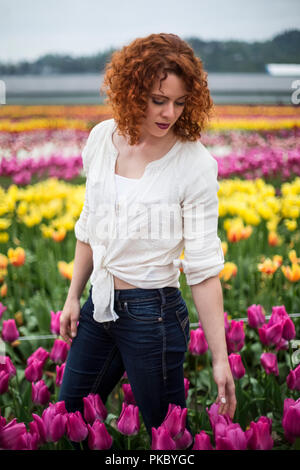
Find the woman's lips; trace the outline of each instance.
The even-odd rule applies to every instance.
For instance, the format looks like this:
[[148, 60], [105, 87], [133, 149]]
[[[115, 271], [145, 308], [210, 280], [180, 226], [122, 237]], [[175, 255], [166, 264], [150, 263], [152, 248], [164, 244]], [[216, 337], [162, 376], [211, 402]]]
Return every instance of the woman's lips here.
[[166, 129], [171, 125], [169, 124], [157, 123], [156, 121], [156, 125], [160, 128], [162, 129]]

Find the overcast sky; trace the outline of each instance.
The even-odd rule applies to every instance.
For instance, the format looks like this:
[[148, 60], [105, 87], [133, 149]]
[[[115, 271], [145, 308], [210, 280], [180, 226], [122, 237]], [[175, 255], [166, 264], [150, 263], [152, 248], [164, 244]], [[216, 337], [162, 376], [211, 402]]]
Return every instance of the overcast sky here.
[[299, 28], [300, 22], [300, 0], [94, 0], [0, 0], [0, 62], [15, 62], [21, 59], [33, 60], [47, 53], [66, 53], [75, 57], [79, 55], [88, 55], [103, 51], [109, 47], [120, 47], [136, 37], [142, 37], [152, 33], [174, 33], [184, 38], [195, 36], [205, 40], [222, 40], [237, 39], [250, 41], [270, 39], [275, 35], [285, 30]]

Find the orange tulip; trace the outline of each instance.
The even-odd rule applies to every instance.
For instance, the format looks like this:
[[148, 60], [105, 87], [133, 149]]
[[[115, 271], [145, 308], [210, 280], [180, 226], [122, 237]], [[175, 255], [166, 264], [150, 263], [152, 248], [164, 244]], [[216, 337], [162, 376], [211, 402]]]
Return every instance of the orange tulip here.
[[6, 256], [2, 254], [0, 254], [0, 270], [2, 270], [6, 269], [8, 264], [8, 260], [7, 256]]
[[281, 269], [285, 277], [291, 282], [296, 282], [300, 280], [300, 265], [295, 263], [292, 263], [292, 268], [289, 266], [282, 266]]
[[74, 261], [67, 263], [63, 261], [59, 261], [58, 264], [58, 268], [61, 275], [66, 278], [70, 280], [72, 279]]
[[20, 266], [24, 264], [26, 256], [24, 248], [18, 247], [16, 249], [10, 248], [8, 250], [8, 256], [9, 262], [15, 266]]
[[61, 228], [57, 231], [53, 231], [52, 235], [52, 239], [57, 242], [61, 242], [65, 238], [66, 234], [66, 229], [62, 228]]
[[275, 262], [269, 258], [268, 258], [263, 261], [263, 262], [258, 264], [258, 270], [266, 274], [273, 274], [278, 268], [278, 264], [279, 263]]
[[5, 297], [7, 294], [7, 284], [5, 283], [1, 286], [0, 291], [0, 293], [1, 297]]
[[281, 238], [278, 234], [278, 233], [274, 231], [270, 231], [268, 234], [268, 244], [271, 246], [277, 246], [281, 244], [282, 243], [282, 239]]
[[237, 267], [235, 263], [230, 262], [226, 262], [223, 269], [219, 274], [219, 278], [225, 280], [223, 281], [227, 281], [232, 277], [236, 276], [237, 272]]

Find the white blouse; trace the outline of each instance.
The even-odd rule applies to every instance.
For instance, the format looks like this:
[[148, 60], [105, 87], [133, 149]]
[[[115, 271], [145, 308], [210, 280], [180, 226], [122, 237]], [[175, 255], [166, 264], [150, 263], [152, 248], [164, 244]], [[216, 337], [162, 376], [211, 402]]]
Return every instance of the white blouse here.
[[[184, 271], [188, 285], [193, 285], [218, 274], [224, 267], [224, 257], [220, 239], [217, 234], [218, 222], [218, 193], [219, 185], [217, 179], [218, 169], [216, 161], [200, 141], [183, 143], [178, 140], [164, 156], [147, 164], [143, 176], [135, 181], [129, 192], [117, 198], [117, 190], [115, 168], [118, 152], [112, 141], [112, 134], [118, 126], [113, 118], [99, 123], [92, 129], [82, 152], [83, 168], [86, 178], [86, 190], [83, 208], [74, 228], [75, 235], [78, 240], [90, 244], [93, 252], [93, 271], [91, 277], [94, 318], [97, 322], [116, 321], [118, 316], [114, 309], [114, 286], [113, 275], [130, 284], [146, 289], [170, 286], [179, 287], [180, 265]], [[184, 260], [179, 259], [184, 248]]]

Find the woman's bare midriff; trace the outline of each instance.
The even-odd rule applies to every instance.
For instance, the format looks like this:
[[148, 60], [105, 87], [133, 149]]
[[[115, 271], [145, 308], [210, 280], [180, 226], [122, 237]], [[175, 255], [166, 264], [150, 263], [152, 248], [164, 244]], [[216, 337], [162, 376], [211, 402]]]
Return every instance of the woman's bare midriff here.
[[130, 289], [137, 288], [137, 286], [132, 285], [120, 279], [115, 276], [113, 276], [114, 280], [114, 289]]

